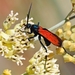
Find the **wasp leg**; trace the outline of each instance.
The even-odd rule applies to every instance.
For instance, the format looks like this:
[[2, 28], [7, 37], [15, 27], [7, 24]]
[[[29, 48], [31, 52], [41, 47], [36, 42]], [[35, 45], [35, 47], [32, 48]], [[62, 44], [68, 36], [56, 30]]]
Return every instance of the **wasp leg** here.
[[70, 54], [68, 55], [74, 56], [68, 52], [67, 51], [63, 46], [62, 48], [64, 49], [65, 53]]
[[[47, 50], [43, 43], [41, 41], [41, 36], [39, 34], [38, 38], [42, 46], [46, 51], [47, 53]], [[44, 67], [46, 70], [46, 67], [47, 55], [45, 57], [45, 63]]]
[[28, 38], [29, 41], [33, 38], [37, 36], [37, 34], [36, 34], [33, 36]]
[[42, 46], [46, 51], [47, 53], [47, 49], [46, 48], [41, 41], [41, 36], [39, 34], [38, 38]]

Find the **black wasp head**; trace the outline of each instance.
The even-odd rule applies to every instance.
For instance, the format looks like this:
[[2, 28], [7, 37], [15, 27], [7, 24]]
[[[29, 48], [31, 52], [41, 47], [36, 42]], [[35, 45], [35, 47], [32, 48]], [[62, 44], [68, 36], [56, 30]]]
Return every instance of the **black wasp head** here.
[[31, 24], [27, 24], [25, 28], [31, 28]]

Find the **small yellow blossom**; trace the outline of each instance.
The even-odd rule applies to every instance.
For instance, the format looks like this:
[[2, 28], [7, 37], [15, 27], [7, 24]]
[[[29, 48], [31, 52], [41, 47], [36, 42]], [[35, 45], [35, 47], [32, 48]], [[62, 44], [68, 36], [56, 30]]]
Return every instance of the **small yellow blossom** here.
[[63, 47], [67, 49], [71, 46], [72, 42], [68, 40], [64, 40], [63, 43]]
[[75, 40], [75, 33], [72, 33], [71, 38], [74, 42]]
[[66, 22], [63, 26], [63, 30], [66, 31], [70, 30], [71, 26], [71, 22], [67, 21], [69, 22]]
[[71, 62], [75, 64], [75, 57], [70, 55], [66, 53], [63, 57], [65, 62]]
[[56, 49], [56, 53], [60, 55], [63, 55], [65, 52], [63, 48], [61, 47], [57, 47]]
[[75, 43], [72, 43], [70, 47], [69, 48], [70, 51], [75, 51]]
[[75, 33], [75, 26], [74, 24], [71, 28], [71, 31]]
[[62, 39], [63, 30], [62, 29], [58, 29], [56, 32], [57, 36], [61, 37]]
[[12, 75], [11, 72], [11, 70], [7, 69], [5, 69], [2, 74], [3, 75]]
[[71, 33], [71, 31], [69, 30], [63, 33], [64, 40], [65, 39], [70, 39]]

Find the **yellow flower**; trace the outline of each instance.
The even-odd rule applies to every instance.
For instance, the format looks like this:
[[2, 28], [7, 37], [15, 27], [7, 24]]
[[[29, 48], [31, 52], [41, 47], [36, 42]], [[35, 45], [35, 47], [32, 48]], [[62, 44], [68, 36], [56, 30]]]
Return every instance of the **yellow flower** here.
[[71, 22], [67, 21], [69, 22], [66, 22], [63, 26], [64, 31], [66, 31], [70, 30], [71, 26]]
[[63, 48], [61, 47], [57, 47], [56, 49], [56, 53], [60, 55], [63, 55], [65, 52]]
[[11, 72], [11, 70], [7, 69], [4, 70], [2, 75], [12, 75]]
[[71, 62], [75, 64], [75, 57], [70, 55], [66, 53], [63, 57], [65, 62]]

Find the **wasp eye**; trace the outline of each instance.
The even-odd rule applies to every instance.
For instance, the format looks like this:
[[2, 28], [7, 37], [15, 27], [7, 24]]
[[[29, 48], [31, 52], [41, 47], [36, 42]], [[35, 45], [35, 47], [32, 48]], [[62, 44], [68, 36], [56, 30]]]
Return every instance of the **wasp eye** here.
[[31, 26], [31, 24], [29, 24], [28, 23], [27, 28], [30, 28]]

